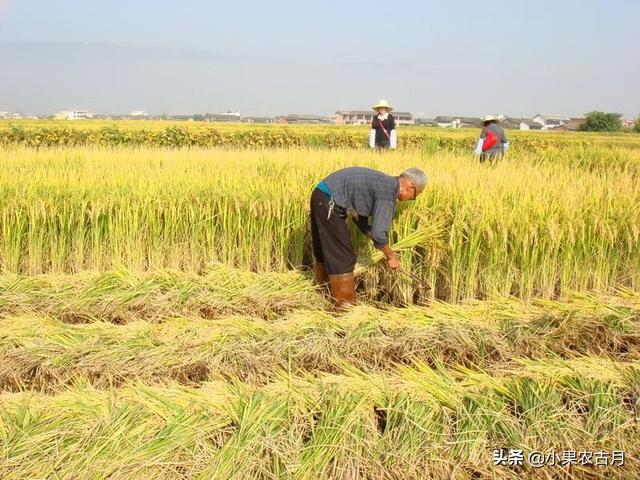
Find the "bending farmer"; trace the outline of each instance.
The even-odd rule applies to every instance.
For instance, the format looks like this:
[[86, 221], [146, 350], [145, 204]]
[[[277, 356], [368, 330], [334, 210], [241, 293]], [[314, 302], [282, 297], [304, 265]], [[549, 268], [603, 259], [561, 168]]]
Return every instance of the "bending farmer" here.
[[476, 146], [475, 154], [480, 156], [480, 162], [489, 161], [499, 160], [509, 147], [509, 143], [504, 131], [498, 124], [503, 117], [499, 116], [489, 115], [483, 118], [483, 128]]
[[354, 270], [356, 258], [346, 221], [349, 216], [353, 218], [359, 230], [372, 239], [374, 246], [384, 253], [390, 268], [395, 269], [399, 267], [399, 261], [388, 243], [388, 237], [397, 201], [414, 200], [425, 188], [427, 181], [425, 173], [415, 168], [408, 169], [398, 176], [391, 176], [371, 169], [359, 167], [351, 167], [332, 173], [317, 185], [311, 196], [311, 226], [313, 251], [316, 262], [314, 270], [316, 283], [321, 284], [329, 282], [332, 296], [338, 307], [349, 305], [355, 302]]

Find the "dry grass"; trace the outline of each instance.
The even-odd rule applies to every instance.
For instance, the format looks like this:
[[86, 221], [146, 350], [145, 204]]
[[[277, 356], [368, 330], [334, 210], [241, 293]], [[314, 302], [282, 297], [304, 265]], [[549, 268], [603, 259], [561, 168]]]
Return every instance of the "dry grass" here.
[[[3, 407], [0, 411], [0, 433], [3, 437], [0, 468], [3, 478], [57, 477], [62, 478], [378, 478], [493, 478], [502, 479], [541, 478], [562, 473], [573, 478], [632, 478], [640, 471], [638, 461], [640, 433], [634, 422], [634, 410], [625, 400], [639, 388], [639, 369], [615, 362], [577, 362], [532, 363], [497, 376], [467, 369], [449, 370], [420, 363], [402, 369], [394, 378], [356, 371], [346, 376], [298, 377], [283, 372], [279, 379], [261, 388], [233, 382], [212, 382], [195, 389], [171, 383], [156, 387], [135, 383], [103, 392], [83, 383], [51, 397], [32, 392], [3, 395]], [[544, 469], [493, 467], [489, 449], [516, 445], [528, 450], [592, 450], [625, 448], [627, 456], [626, 468], [562, 467]]]
[[[485, 369], [495, 375], [516, 365], [520, 359], [577, 359], [587, 356], [624, 362], [640, 362], [640, 295], [626, 296], [603, 296], [576, 297], [560, 302], [529, 304], [513, 299], [497, 299], [491, 302], [458, 306], [437, 303], [429, 308], [380, 309], [362, 305], [339, 317], [330, 311], [299, 309], [267, 321], [254, 316], [223, 315], [210, 319], [182, 317], [168, 303], [164, 310], [166, 317], [153, 317], [154, 323], [145, 322], [145, 312], [135, 313], [129, 323], [121, 325], [98, 319], [86, 324], [71, 324], [66, 314], [54, 316], [61, 304], [33, 305], [34, 309], [48, 311], [51, 317], [29, 312], [29, 304], [15, 305], [25, 313], [0, 319], [0, 390], [34, 389], [52, 391], [81, 380], [101, 389], [116, 386], [127, 381], [161, 382], [171, 380], [190, 386], [214, 379], [236, 379], [260, 386], [272, 382], [282, 370], [297, 376], [326, 373], [347, 374], [353, 369], [368, 372], [393, 372], [398, 365], [410, 365], [417, 361], [431, 365], [440, 364], [451, 367], [460, 365]], [[107, 298], [126, 297], [126, 292], [106, 292]]]

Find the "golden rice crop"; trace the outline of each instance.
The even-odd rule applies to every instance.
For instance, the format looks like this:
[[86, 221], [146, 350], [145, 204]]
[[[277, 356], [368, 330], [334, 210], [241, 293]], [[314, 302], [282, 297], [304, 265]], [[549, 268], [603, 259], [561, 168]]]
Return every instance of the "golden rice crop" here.
[[[244, 151], [234, 150], [86, 149], [2, 150], [0, 154], [0, 267], [4, 272], [30, 273], [102, 270], [120, 266], [140, 270], [163, 267], [199, 272], [214, 261], [251, 271], [286, 271], [310, 264], [308, 198], [315, 183], [336, 168], [361, 164], [394, 174], [411, 165], [425, 169], [431, 183], [417, 202], [400, 205], [392, 234], [392, 244], [426, 229], [429, 237], [403, 250], [402, 263], [432, 286], [431, 298], [455, 300], [498, 294], [553, 297], [569, 290], [600, 289], [640, 285], [640, 191], [633, 161], [639, 164], [638, 151], [623, 149], [616, 152], [628, 162], [618, 164], [614, 155], [598, 166], [595, 160], [586, 165], [541, 159], [538, 155], [516, 154], [495, 167], [480, 165], [473, 157], [452, 153], [393, 152], [382, 155], [372, 152], [311, 150], [303, 149]], [[408, 303], [414, 300], [417, 287], [379, 267], [367, 268], [360, 278], [369, 297]], [[372, 253], [363, 238], [355, 236], [363, 264]]]
[[[289, 147], [368, 148], [368, 126], [312, 125], [258, 125], [254, 124], [165, 121], [107, 121], [103, 120], [70, 122], [50, 121], [0, 121], [0, 145], [7, 146], [51, 147], [72, 146], [149, 146], [178, 148], [183, 147], [207, 147], [242, 148]], [[575, 147], [590, 148], [607, 148], [611, 146], [637, 148], [640, 144], [640, 137], [628, 133], [610, 134], [511, 131], [508, 136], [514, 140], [512, 147], [514, 151], [544, 152], [551, 148]], [[418, 148], [429, 151], [448, 150], [471, 150], [478, 135], [478, 129], [445, 129], [404, 126], [399, 129], [398, 144], [400, 148]]]
[[[501, 164], [481, 165], [466, 152], [478, 131], [402, 130], [404, 149], [380, 154], [364, 150], [366, 127], [305, 126], [292, 128], [152, 122], [115, 124], [83, 122], [62, 127], [54, 122], [28, 124], [0, 149], [0, 478], [183, 479], [447, 479], [640, 479], [640, 149], [633, 135], [512, 134], [514, 148]], [[345, 312], [334, 312], [323, 288], [312, 283], [308, 217], [308, 197], [316, 182], [338, 167], [365, 165], [393, 174], [413, 165], [426, 170], [431, 181], [422, 197], [399, 206], [390, 239], [404, 267], [432, 287], [388, 271], [378, 252], [355, 232], [359, 304]], [[625, 451], [624, 467], [574, 463], [543, 467], [496, 465], [491, 459], [496, 448], [550, 453]]]

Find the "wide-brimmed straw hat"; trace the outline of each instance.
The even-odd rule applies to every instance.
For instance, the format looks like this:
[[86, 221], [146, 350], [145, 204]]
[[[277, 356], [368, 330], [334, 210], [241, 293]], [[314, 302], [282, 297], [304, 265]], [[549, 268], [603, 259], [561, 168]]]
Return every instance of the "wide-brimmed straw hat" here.
[[482, 122], [492, 121], [496, 120], [494, 121], [502, 122], [504, 119], [505, 118], [501, 115], [486, 115], [482, 120]]
[[380, 108], [387, 108], [389, 112], [393, 110], [393, 107], [386, 101], [388, 100], [381, 99], [377, 104], [372, 107], [372, 108], [374, 111]]

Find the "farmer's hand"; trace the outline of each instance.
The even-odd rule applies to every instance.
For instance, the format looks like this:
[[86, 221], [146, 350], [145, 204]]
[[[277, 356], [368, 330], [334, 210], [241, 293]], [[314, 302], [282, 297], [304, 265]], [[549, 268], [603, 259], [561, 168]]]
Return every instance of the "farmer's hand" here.
[[396, 255], [392, 251], [391, 255], [387, 256], [388, 267], [394, 270], [399, 268], [400, 266], [400, 262]]
[[387, 260], [388, 266], [392, 269], [397, 269], [400, 267], [400, 263], [397, 257], [391, 248], [388, 243], [380, 248]]

